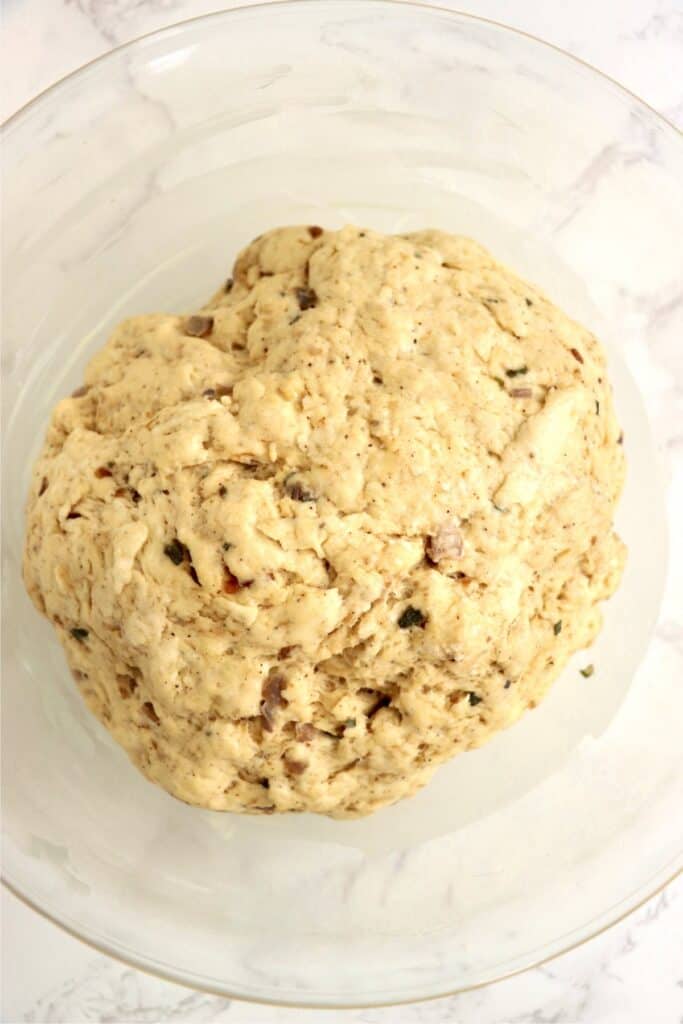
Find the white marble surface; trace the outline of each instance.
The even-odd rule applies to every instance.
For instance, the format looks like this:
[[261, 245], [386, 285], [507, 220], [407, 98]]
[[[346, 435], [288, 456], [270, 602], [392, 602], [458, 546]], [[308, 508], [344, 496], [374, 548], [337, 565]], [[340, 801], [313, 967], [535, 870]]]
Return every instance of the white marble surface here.
[[[34, 914], [6, 892], [2, 892], [2, 1021], [83, 1021], [198, 1021], [261, 1022], [298, 1020], [372, 1022], [444, 1022], [484, 1024], [566, 1022], [585, 1024], [628, 1024], [646, 1020], [666, 1024], [683, 1021], [683, 883], [680, 879], [611, 930], [551, 963], [494, 986], [448, 999], [388, 1010], [310, 1012], [258, 1007], [197, 993], [151, 978], [97, 954]], [[579, 0], [567, 5], [539, 0], [461, 0], [452, 6], [514, 25], [568, 49], [620, 81], [677, 124], [683, 123], [683, 80], [676, 72], [683, 56], [683, 6], [679, 0]], [[152, 29], [225, 6], [208, 0], [5, 0], [3, 7], [0, 118], [4, 118], [58, 78], [118, 44]]]

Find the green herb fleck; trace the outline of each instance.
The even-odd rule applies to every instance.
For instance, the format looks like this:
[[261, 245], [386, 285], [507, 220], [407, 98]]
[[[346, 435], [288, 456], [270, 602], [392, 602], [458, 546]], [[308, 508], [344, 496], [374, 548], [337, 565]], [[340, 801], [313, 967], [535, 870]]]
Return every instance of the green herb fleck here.
[[528, 367], [524, 365], [518, 368], [508, 369], [505, 370], [505, 375], [509, 378], [514, 378], [518, 376], [528, 374]]
[[347, 729], [355, 727], [356, 723], [356, 719], [354, 718], [347, 718], [344, 724]]
[[89, 636], [89, 632], [87, 629], [80, 627], [75, 627], [70, 630], [71, 635], [80, 642], [82, 642]]
[[176, 538], [164, 547], [164, 554], [176, 565], [180, 565], [184, 559], [186, 550], [184, 545]]
[[580, 669], [580, 673], [584, 678], [588, 678], [593, 675], [595, 670], [593, 663], [584, 668]]
[[414, 626], [424, 627], [426, 623], [427, 618], [423, 612], [410, 604], [402, 613], [398, 620], [398, 626], [402, 629], [410, 628]]
[[472, 706], [476, 706], [483, 701], [483, 698], [474, 692], [470, 691], [468, 694], [469, 704]]
[[558, 620], [558, 621], [554, 623], [553, 628], [554, 635], [559, 635], [562, 630], [562, 620]]

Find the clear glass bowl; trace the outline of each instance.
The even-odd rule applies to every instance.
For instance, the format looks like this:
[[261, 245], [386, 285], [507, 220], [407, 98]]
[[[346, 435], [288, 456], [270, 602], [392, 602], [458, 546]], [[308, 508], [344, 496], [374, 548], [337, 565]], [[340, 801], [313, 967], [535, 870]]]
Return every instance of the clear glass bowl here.
[[[420, 999], [487, 982], [562, 952], [613, 922], [661, 886], [681, 865], [683, 658], [681, 611], [683, 487], [680, 240], [683, 236], [683, 143], [674, 130], [640, 102], [590, 68], [533, 39], [476, 18], [416, 6], [363, 0], [319, 0], [227, 12], [197, 19], [123, 47], [71, 76], [16, 115], [4, 129], [4, 538], [4, 873], [10, 888], [50, 918], [112, 955], [183, 983], [255, 1000], [341, 1006]], [[430, 225], [473, 235], [597, 332], [607, 345], [630, 469], [618, 525], [630, 548], [627, 573], [594, 650], [573, 662], [543, 705], [483, 749], [454, 759], [419, 796], [360, 822], [336, 822], [303, 816], [256, 819], [192, 810], [145, 782], [81, 704], [50, 628], [30, 607], [19, 573], [28, 472], [54, 402], [79, 384], [85, 362], [121, 317], [150, 310], [190, 310], [223, 279], [239, 246], [271, 225], [300, 221], [337, 227], [348, 220], [396, 232]], [[597, 667], [589, 680], [577, 672], [589, 660]]]

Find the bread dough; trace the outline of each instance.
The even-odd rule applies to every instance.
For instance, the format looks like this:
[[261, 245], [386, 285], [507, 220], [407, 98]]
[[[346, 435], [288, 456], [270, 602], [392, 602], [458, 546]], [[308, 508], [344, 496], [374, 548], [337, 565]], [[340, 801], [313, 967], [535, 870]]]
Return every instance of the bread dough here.
[[[57, 405], [35, 472], [28, 507], [24, 576], [32, 599], [56, 627], [80, 690], [91, 708], [146, 776], [189, 804], [238, 812], [311, 811], [342, 817], [363, 815], [417, 791], [443, 761], [484, 741], [538, 703], [571, 654], [592, 641], [601, 625], [599, 605], [617, 586], [626, 553], [611, 524], [625, 465], [602, 349], [593, 336], [472, 241], [431, 230], [395, 237], [350, 227], [336, 232], [297, 227], [270, 231], [240, 254], [232, 278], [196, 316], [146, 315], [124, 321], [87, 368], [84, 387]], [[578, 679], [576, 699], [584, 701], [588, 684]]]

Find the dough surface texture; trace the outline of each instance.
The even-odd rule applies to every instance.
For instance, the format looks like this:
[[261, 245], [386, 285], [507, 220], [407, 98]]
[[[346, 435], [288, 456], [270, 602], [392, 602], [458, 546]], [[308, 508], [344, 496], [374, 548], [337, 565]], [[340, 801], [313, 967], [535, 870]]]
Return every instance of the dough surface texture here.
[[[571, 654], [592, 642], [601, 625], [599, 605], [618, 585], [626, 551], [611, 525], [624, 474], [624, 460], [603, 351], [593, 336], [472, 241], [432, 230], [392, 237], [352, 227], [329, 232], [303, 226], [270, 231], [240, 253], [230, 281], [196, 315], [142, 315], [124, 322], [87, 367], [84, 387], [57, 405], [33, 478], [27, 513], [25, 580], [34, 604], [52, 620], [85, 701], [146, 776], [183, 801], [208, 808], [246, 812], [309, 811], [344, 817], [360, 816], [416, 792], [446, 758], [480, 745], [538, 703]], [[589, 699], [588, 682], [577, 678], [576, 701]]]

